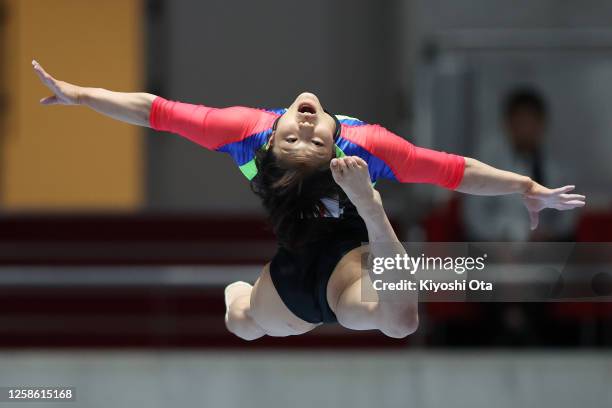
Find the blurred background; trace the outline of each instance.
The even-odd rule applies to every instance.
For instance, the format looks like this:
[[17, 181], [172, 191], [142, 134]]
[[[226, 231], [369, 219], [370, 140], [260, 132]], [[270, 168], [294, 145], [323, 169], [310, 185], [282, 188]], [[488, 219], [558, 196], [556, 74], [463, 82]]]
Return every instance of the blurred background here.
[[423, 303], [420, 331], [404, 340], [387, 339], [374, 332], [350, 332], [337, 326], [321, 327], [307, 335], [291, 338], [265, 338], [249, 344], [233, 337], [224, 328], [222, 286], [236, 279], [253, 281], [276, 248], [257, 199], [229, 157], [204, 150], [176, 136], [141, 129], [109, 120], [81, 107], [41, 107], [37, 101], [48, 93], [30, 69], [34, 57], [55, 77], [73, 83], [122, 91], [146, 91], [181, 101], [217, 106], [284, 107], [304, 89], [316, 93], [328, 110], [379, 123], [419, 145], [470, 156], [505, 169], [518, 171], [552, 187], [571, 184], [588, 197], [588, 207], [570, 214], [546, 213], [538, 232], [531, 234], [519, 200], [465, 197], [428, 186], [379, 184], [386, 207], [401, 239], [412, 241], [612, 241], [612, 43], [612, 3], [608, 1], [496, 0], [279, 1], [195, 0], [0, 0], [0, 385], [76, 385], [78, 406], [250, 405], [254, 407], [332, 405], [355, 406], [415, 404], [421, 407], [470, 406], [587, 407], [609, 407], [612, 403], [612, 306], [608, 303]]

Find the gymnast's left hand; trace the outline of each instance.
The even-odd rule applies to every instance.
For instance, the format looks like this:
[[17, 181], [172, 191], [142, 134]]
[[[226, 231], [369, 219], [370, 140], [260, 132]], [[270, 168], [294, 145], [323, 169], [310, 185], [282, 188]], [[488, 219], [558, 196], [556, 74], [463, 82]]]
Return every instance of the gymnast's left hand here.
[[547, 188], [533, 181], [531, 186], [523, 195], [523, 201], [528, 211], [530, 219], [531, 231], [537, 228], [539, 220], [539, 212], [546, 208], [550, 208], [560, 210], [569, 210], [585, 206], [585, 196], [577, 194], [567, 194], [574, 189], [576, 186], [570, 185], [554, 189]]

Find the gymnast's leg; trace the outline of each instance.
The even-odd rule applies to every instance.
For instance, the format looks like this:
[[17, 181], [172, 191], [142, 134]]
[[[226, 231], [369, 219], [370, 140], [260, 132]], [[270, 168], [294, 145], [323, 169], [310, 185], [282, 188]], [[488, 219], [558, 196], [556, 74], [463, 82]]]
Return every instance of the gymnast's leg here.
[[[373, 288], [369, 276], [361, 273], [361, 256], [368, 251], [372, 257], [393, 257], [397, 254], [403, 255], [405, 251], [392, 228], [383, 208], [380, 195], [371, 185], [366, 162], [355, 156], [332, 160], [332, 172], [335, 180], [343, 189], [356, 208], [367, 226], [370, 244], [370, 248], [358, 248], [345, 255], [336, 267], [328, 285], [328, 300], [337, 317], [340, 324], [351, 329], [360, 330], [377, 329], [390, 337], [403, 338], [416, 331], [418, 324], [418, 300], [416, 294], [402, 293], [395, 299], [380, 300]], [[371, 245], [379, 242], [385, 245]], [[366, 301], [362, 298], [367, 293]]]
[[226, 325], [229, 331], [241, 338], [247, 340], [254, 340], [265, 335], [279, 337], [303, 334], [315, 328], [317, 324], [307, 322], [294, 315], [284, 303], [277, 292], [270, 275], [270, 263], [263, 267], [261, 274], [253, 287], [245, 282], [236, 282], [227, 286], [225, 294], [227, 311], [226, 316]]
[[254, 340], [265, 335], [265, 332], [258, 325], [252, 317], [250, 308], [251, 298], [251, 294], [253, 286], [245, 282], [239, 281], [228, 285], [225, 289], [225, 299], [226, 309], [225, 322], [229, 331], [239, 337], [245, 340]]

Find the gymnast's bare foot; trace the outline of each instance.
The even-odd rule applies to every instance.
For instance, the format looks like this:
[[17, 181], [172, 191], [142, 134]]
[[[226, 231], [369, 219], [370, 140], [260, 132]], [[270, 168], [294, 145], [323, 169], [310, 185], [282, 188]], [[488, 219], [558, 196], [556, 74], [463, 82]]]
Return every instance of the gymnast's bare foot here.
[[354, 156], [348, 156], [346, 157], [332, 159], [330, 166], [334, 180], [344, 191], [355, 206], [362, 217], [367, 216], [370, 210], [382, 208], [382, 203], [380, 195], [373, 187], [369, 175], [367, 163], [361, 158]]
[[249, 283], [241, 281], [237, 281], [226, 286], [224, 293], [226, 310], [225, 319], [227, 323], [228, 318], [228, 314], [230, 305], [237, 299], [244, 296], [250, 296], [251, 291], [253, 287]]

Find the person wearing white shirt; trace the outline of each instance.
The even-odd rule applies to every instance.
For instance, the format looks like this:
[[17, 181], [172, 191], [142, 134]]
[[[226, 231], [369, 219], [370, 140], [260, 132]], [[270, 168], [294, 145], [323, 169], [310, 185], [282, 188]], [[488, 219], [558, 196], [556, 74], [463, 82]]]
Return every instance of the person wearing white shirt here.
[[[548, 155], [544, 147], [544, 142], [549, 116], [545, 99], [533, 88], [522, 87], [511, 91], [504, 101], [503, 114], [505, 138], [492, 138], [483, 144], [476, 157], [483, 157], [494, 166], [527, 175], [540, 184], [562, 185], [565, 180], [563, 172]], [[467, 239], [473, 241], [563, 241], [572, 240], [575, 226], [576, 215], [569, 212], [547, 211], [541, 213], [539, 227], [535, 232], [529, 229], [529, 220], [525, 215], [525, 209], [519, 197], [490, 197], [486, 199], [479, 197], [465, 196], [463, 204], [463, 217], [466, 230]]]

